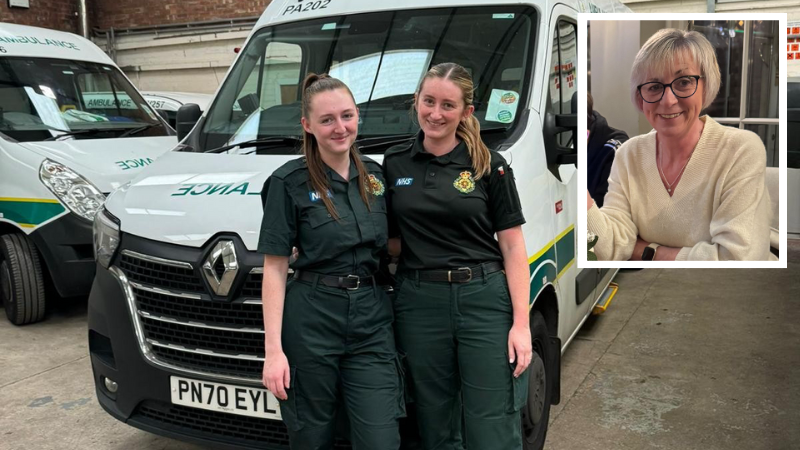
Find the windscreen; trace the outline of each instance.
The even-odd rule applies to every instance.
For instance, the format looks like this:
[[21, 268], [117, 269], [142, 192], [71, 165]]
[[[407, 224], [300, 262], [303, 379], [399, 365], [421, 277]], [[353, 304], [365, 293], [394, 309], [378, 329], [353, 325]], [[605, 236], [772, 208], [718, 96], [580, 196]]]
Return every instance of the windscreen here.
[[[414, 93], [422, 77], [431, 66], [444, 62], [454, 62], [464, 66], [471, 75], [475, 85], [475, 114], [481, 125], [484, 141], [493, 148], [511, 138], [524, 110], [530, 82], [537, 12], [529, 6], [500, 6], [393, 11], [342, 16], [284, 24], [259, 30], [250, 40], [223, 85], [200, 131], [194, 151], [208, 151], [222, 146], [259, 139], [301, 135], [300, 85], [307, 72], [327, 73], [345, 82], [353, 93], [360, 112], [359, 139], [367, 154], [386, 150], [375, 143], [390, 142], [415, 134], [418, 129], [415, 116], [410, 113]], [[292, 153], [295, 149], [276, 146], [269, 153]]]
[[0, 61], [0, 132], [4, 137], [24, 142], [31, 141], [70, 139], [93, 139], [126, 136], [163, 136], [169, 133], [138, 93], [116, 67], [88, 62], [38, 58], [2, 57]]

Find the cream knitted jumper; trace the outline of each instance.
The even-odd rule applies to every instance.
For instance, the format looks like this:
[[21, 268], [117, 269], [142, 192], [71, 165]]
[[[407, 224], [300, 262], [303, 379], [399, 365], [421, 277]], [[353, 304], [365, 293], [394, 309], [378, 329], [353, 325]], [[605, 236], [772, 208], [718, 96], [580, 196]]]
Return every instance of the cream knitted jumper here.
[[656, 162], [656, 131], [632, 138], [618, 150], [612, 167], [603, 209], [593, 205], [587, 213], [588, 229], [600, 237], [594, 249], [599, 260], [627, 260], [631, 257], [638, 235], [646, 241], [681, 249], [675, 260], [771, 260], [770, 245], [771, 209], [769, 195], [765, 186], [766, 151], [759, 136], [752, 132], [723, 126], [703, 115], [704, 128], [700, 139], [671, 198], [662, 182]]

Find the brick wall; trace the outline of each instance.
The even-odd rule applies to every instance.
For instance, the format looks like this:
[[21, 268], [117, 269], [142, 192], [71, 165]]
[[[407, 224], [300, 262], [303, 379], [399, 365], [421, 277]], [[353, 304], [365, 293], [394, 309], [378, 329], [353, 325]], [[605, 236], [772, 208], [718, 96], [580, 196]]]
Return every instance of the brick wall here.
[[116, 29], [168, 24], [177, 24], [190, 22], [260, 16], [271, 0], [187, 0], [181, 1], [159, 0], [91, 0], [94, 5], [94, 20], [92, 27], [102, 29], [108, 29], [112, 27]]
[[77, 0], [29, 0], [30, 8], [26, 9], [22, 8], [9, 8], [7, 0], [0, 0], [0, 22], [6, 22], [24, 25], [29, 25], [69, 32], [78, 33]]

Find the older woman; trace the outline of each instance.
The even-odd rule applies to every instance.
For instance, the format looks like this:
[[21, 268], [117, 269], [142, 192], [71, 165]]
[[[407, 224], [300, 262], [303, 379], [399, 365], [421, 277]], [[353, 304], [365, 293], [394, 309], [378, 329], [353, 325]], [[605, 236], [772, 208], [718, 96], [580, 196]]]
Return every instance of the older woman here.
[[597, 207], [587, 191], [588, 229], [600, 237], [594, 249], [599, 260], [771, 260], [769, 235], [771, 215], [770, 202], [765, 186], [766, 151], [760, 139], [755, 133], [721, 125], [708, 116], [700, 116], [700, 112], [713, 102], [720, 87], [720, 74], [713, 47], [702, 34], [665, 28], [652, 36], [639, 51], [632, 69], [632, 101], [655, 129], [650, 133], [632, 138], [619, 149], [611, 171], [608, 192], [602, 209]]

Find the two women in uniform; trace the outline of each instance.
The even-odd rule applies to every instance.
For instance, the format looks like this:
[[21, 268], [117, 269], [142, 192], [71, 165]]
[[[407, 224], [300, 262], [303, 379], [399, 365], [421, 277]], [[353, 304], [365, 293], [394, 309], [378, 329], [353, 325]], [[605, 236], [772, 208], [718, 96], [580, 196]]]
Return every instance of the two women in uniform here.
[[[354, 148], [359, 115], [351, 93], [340, 80], [311, 74], [303, 84], [303, 158], [289, 162], [269, 176], [262, 192], [265, 210], [258, 251], [265, 254], [263, 290], [265, 333], [264, 385], [281, 401], [281, 410], [294, 449], [332, 448], [337, 402], [343, 402], [351, 423], [351, 441], [355, 450], [399, 448], [398, 418], [404, 415], [402, 376], [392, 325], [393, 307], [398, 350], [406, 357], [408, 388], [416, 403], [419, 428], [424, 449], [522, 449], [520, 410], [527, 400], [527, 367], [532, 357], [529, 317], [529, 272], [521, 225], [525, 222], [510, 166], [482, 143], [472, 100], [473, 84], [465, 69], [447, 62], [429, 69], [416, 92], [414, 106], [421, 130], [412, 144], [387, 150], [383, 169]], [[392, 248], [400, 250], [397, 298], [393, 306], [373, 279], [381, 252], [386, 248], [387, 236], [393, 237]], [[285, 281], [293, 246], [299, 250], [292, 280]], [[391, 207], [387, 233], [387, 202]]]

